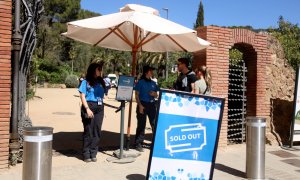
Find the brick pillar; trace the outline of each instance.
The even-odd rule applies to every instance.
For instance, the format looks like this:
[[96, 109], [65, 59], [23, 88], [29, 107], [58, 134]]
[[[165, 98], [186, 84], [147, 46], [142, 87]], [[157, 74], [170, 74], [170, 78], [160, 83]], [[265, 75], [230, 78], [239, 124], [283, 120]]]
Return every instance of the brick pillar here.
[[256, 34], [255, 41], [255, 48], [257, 52], [257, 96], [256, 94], [257, 102], [257, 111], [256, 115], [264, 117], [269, 118], [270, 114], [270, 99], [267, 99], [266, 90], [269, 85], [270, 82], [266, 79], [266, 69], [269, 65], [270, 67], [271, 61], [270, 52], [267, 47], [267, 36], [259, 34]]
[[267, 48], [267, 36], [244, 29], [231, 29], [213, 26], [199, 27], [197, 31], [198, 36], [210, 42], [212, 45], [205, 50], [194, 53], [193, 66], [202, 65], [206, 65], [211, 70], [212, 76], [212, 91], [214, 96], [226, 98], [222, 122], [219, 142], [219, 146], [227, 146], [228, 109], [228, 86], [229, 78], [228, 80], [229, 62], [229, 51], [233, 46], [243, 52], [246, 65], [248, 69], [247, 76], [247, 90], [246, 94], [247, 98], [247, 116], [255, 116], [266, 117], [269, 122], [270, 116], [270, 101], [267, 97], [266, 93], [266, 89], [269, 83], [266, 78], [266, 68], [271, 63], [270, 54]]
[[9, 147], [9, 134], [10, 120], [11, 90], [11, 52], [12, 18], [12, 0], [1, 0], [0, 3], [0, 170], [8, 167]]
[[267, 126], [266, 133], [270, 135], [268, 136], [273, 136], [271, 132], [270, 125], [270, 101], [271, 101], [267, 96], [267, 88], [271, 86], [269, 86], [270, 81], [266, 78], [267, 66], [268, 68], [271, 64], [271, 53], [267, 46], [267, 36], [260, 34], [256, 34], [255, 39], [255, 47], [257, 54], [257, 92], [256, 97], [257, 101], [256, 112], [256, 116], [264, 117], [267, 118]]
[[220, 135], [219, 142], [219, 146], [223, 147], [227, 146], [227, 129], [228, 123], [227, 119], [228, 111], [228, 85], [229, 55], [229, 49], [231, 48], [232, 40], [232, 33], [230, 29], [212, 26], [208, 26], [206, 27], [202, 27], [197, 29], [198, 35], [199, 37], [204, 39], [210, 42], [211, 46], [206, 49], [206, 50], [195, 53], [194, 56], [193, 65], [205, 65], [211, 70], [212, 78], [213, 78], [212, 83], [212, 92], [214, 96], [218, 96], [224, 98], [226, 98], [223, 116]]

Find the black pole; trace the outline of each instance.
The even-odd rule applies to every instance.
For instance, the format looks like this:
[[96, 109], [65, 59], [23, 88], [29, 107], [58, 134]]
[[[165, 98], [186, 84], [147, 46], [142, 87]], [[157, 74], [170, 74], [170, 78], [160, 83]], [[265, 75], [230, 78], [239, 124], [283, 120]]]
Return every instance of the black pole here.
[[299, 99], [297, 99], [299, 95], [298, 92], [298, 86], [299, 86], [298, 82], [300, 77], [299, 78], [300, 66], [298, 66], [296, 73], [295, 87], [294, 90], [294, 105], [292, 118], [290, 128], [290, 148], [294, 147], [293, 146], [293, 140], [294, 132], [295, 120], [297, 112], [297, 108], [296, 110], [297, 104], [297, 100]]
[[119, 159], [122, 159], [123, 157], [124, 141], [124, 118], [125, 106], [125, 102], [123, 99], [121, 102], [121, 116], [120, 131], [120, 152]]
[[12, 64], [13, 68], [12, 69], [13, 73], [12, 92], [12, 108], [11, 129], [10, 153], [14, 153], [18, 152], [19, 148], [19, 144], [18, 127], [18, 109], [19, 89], [19, 71], [20, 51], [21, 47], [22, 37], [20, 29], [20, 0], [15, 0], [14, 24], [14, 27], [12, 39], [12, 52], [13, 50]]

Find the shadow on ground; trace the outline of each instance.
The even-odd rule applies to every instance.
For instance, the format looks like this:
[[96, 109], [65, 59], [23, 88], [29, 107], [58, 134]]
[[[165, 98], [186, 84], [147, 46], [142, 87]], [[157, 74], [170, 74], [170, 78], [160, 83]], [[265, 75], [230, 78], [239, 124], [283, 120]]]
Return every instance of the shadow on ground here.
[[271, 106], [271, 131], [274, 135], [276, 138], [277, 142], [282, 142], [283, 145], [289, 145], [290, 143], [289, 136], [290, 138], [290, 131], [291, 121], [293, 118], [293, 109], [294, 111], [293, 104], [294, 106], [293, 101], [291, 101], [283, 100], [278, 98], [276, 99], [272, 99], [270, 100]]
[[244, 178], [246, 178], [246, 176], [245, 172], [243, 172], [241, 171], [230, 167], [222, 164], [216, 163], [215, 165], [215, 169], [218, 169], [220, 171], [233, 175], [237, 177]]
[[[59, 132], [53, 134], [53, 151], [54, 149], [53, 155], [56, 156], [64, 155], [70, 157], [75, 157], [79, 159], [82, 159], [81, 153], [82, 143], [82, 132]], [[120, 133], [113, 132], [107, 131], [102, 131], [101, 133], [101, 137], [99, 145], [99, 151], [106, 154], [104, 151], [112, 151], [116, 150], [120, 148]], [[134, 140], [135, 136], [131, 134], [130, 139], [130, 148], [134, 148]], [[145, 140], [151, 141], [152, 135], [153, 134], [146, 134], [145, 136]], [[145, 148], [150, 148], [150, 144], [145, 144]], [[126, 138], [124, 135], [124, 143], [126, 142]]]
[[140, 174], [129, 174], [131, 175], [127, 175], [126, 178], [126, 179], [131, 180], [145, 180], [146, 178], [144, 175]]

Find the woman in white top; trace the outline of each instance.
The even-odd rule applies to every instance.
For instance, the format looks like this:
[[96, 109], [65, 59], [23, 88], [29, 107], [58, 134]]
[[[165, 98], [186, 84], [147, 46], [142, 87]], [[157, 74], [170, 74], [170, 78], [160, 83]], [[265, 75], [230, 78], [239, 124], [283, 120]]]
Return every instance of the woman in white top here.
[[195, 83], [193, 90], [194, 93], [198, 94], [211, 95], [212, 92], [211, 87], [212, 83], [212, 79], [210, 71], [206, 66], [199, 66], [201, 67], [197, 67], [194, 71], [195, 72], [198, 79]]

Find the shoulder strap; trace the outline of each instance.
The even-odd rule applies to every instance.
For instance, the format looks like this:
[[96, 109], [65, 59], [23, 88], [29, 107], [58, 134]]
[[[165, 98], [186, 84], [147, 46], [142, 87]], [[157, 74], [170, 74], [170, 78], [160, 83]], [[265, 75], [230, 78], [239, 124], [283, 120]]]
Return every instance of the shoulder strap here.
[[208, 89], [208, 85], [203, 93], [205, 95]]
[[191, 70], [185, 75], [193, 75], [194, 74], [195, 76], [195, 72]]

